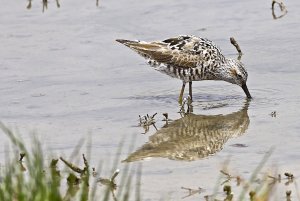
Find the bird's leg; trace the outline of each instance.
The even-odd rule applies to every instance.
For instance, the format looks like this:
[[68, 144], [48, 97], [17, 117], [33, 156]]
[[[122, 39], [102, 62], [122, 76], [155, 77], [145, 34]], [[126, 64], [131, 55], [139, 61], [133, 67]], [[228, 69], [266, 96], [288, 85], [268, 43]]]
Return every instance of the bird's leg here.
[[192, 102], [192, 81], [190, 81], [189, 84], [189, 93], [190, 99]]
[[185, 84], [184, 80], [182, 86], [178, 101], [178, 102], [181, 106], [183, 99], [183, 95], [185, 87], [186, 82]]

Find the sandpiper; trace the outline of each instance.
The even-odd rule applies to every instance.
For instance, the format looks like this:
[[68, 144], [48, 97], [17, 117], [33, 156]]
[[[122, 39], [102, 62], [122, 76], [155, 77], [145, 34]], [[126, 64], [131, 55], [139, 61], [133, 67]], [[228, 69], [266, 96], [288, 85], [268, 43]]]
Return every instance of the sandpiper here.
[[211, 41], [207, 39], [199, 37], [186, 35], [179, 35], [181, 36], [171, 38], [161, 41], [143, 42], [145, 41], [134, 41], [119, 39], [117, 41], [127, 46], [135, 51], [146, 59], [148, 64], [156, 70], [175, 78], [181, 79], [183, 82], [178, 102], [182, 104], [183, 95], [186, 83], [189, 83], [189, 95], [192, 100], [192, 81], [211, 80], [221, 80], [238, 85], [243, 89], [248, 99], [252, 98], [251, 97], [246, 84], [248, 74], [243, 64], [238, 60], [225, 57], [217, 46]]

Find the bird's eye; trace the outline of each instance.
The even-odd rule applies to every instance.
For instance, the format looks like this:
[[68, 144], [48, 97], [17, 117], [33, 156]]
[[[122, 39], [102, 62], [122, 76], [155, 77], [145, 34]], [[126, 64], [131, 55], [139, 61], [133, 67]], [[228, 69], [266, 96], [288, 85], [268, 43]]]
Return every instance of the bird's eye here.
[[241, 74], [237, 74], [237, 77], [240, 79], [242, 79], [242, 75]]

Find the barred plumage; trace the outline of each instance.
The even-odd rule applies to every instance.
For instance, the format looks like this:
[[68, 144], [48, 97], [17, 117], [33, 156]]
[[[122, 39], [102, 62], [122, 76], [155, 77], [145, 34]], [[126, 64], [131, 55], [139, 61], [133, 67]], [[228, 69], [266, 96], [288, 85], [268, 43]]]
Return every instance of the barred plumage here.
[[210, 80], [222, 80], [234, 84], [236, 84], [242, 87], [248, 98], [252, 98], [247, 88], [246, 83], [248, 75], [244, 65], [238, 60], [225, 58], [218, 47], [211, 41], [207, 39], [194, 36], [182, 35], [180, 36], [171, 38], [161, 41], [146, 42], [140, 41], [133, 41], [118, 39], [117, 41], [129, 47], [145, 58], [150, 66], [159, 71], [172, 77], [183, 80], [183, 84], [179, 98], [179, 102], [182, 102], [182, 98], [184, 90], [185, 83], [189, 82], [190, 86], [190, 95], [192, 99], [191, 81]]

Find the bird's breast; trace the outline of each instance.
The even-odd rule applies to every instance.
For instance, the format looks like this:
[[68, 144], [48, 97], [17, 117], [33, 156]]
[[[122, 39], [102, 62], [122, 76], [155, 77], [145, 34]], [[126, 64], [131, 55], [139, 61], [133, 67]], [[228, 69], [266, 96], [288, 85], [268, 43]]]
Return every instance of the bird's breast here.
[[193, 81], [207, 80], [212, 78], [213, 74], [209, 65], [202, 64], [196, 67], [192, 68], [186, 68], [169, 64], [160, 63], [156, 61], [152, 60], [148, 60], [148, 64], [156, 70], [171, 77], [176, 78], [182, 80], [186, 82]]

